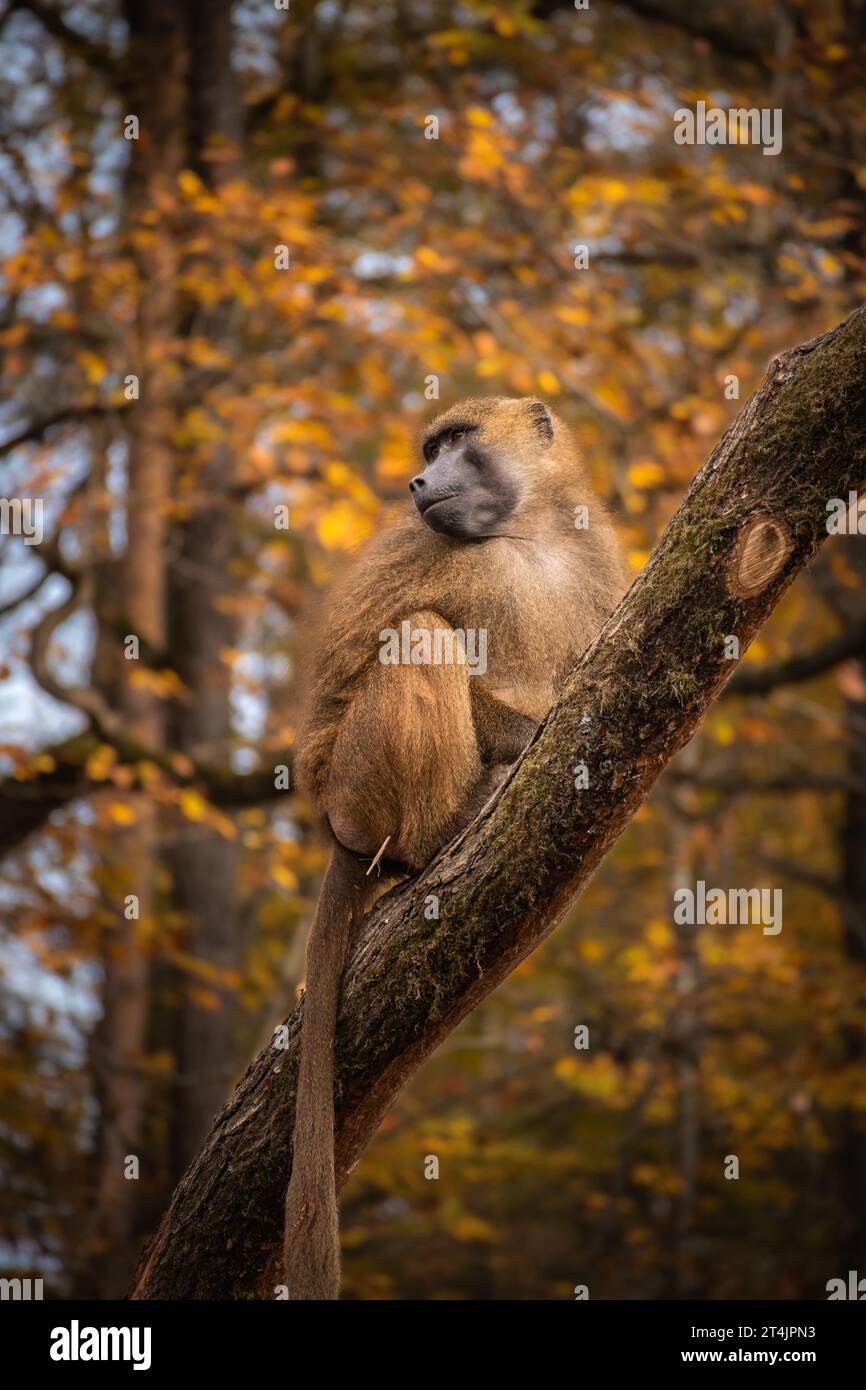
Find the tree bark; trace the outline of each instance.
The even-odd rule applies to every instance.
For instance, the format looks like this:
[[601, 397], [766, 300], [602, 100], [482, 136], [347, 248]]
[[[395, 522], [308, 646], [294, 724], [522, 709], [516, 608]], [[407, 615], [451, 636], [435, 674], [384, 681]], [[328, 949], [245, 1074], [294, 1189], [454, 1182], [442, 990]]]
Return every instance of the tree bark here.
[[[103, 1015], [98, 1032], [101, 1071], [99, 1076], [100, 1120], [95, 1197], [95, 1239], [100, 1250], [99, 1281], [103, 1296], [118, 1297], [128, 1280], [135, 1235], [137, 1184], [126, 1177], [126, 1156], [140, 1156], [143, 1141], [145, 1098], [144, 1064], [150, 997], [145, 933], [154, 915], [158, 830], [157, 809], [148, 795], [133, 791], [128, 799], [134, 825], [116, 839], [124, 879], [115, 909], [116, 924], [105, 945], [103, 972]], [[119, 567], [121, 602], [132, 632], [155, 649], [165, 646], [167, 513], [172, 491], [173, 380], [169, 352], [175, 334], [177, 257], [172, 237], [158, 232], [138, 253], [140, 283], [134, 356], [128, 367], [140, 377], [142, 396], [129, 416], [125, 553]], [[140, 138], [133, 142], [125, 187], [125, 214], [134, 236], [139, 218], [150, 213], [164, 191], [171, 193], [181, 167], [185, 52], [172, 0], [157, 0], [145, 8], [133, 0], [128, 3], [130, 96], [140, 121]], [[119, 659], [118, 704], [129, 737], [157, 750], [163, 742], [163, 708], [155, 693], [135, 683], [135, 663]], [[139, 926], [122, 915], [127, 894], [138, 898]]]
[[[738, 663], [726, 656], [726, 638], [737, 636], [741, 656], [785, 589], [826, 538], [827, 500], [857, 488], [866, 478], [866, 306], [832, 331], [781, 356], [699, 474], [642, 573], [565, 685], [561, 698], [494, 801], [418, 878], [400, 885], [379, 902], [363, 923], [344, 979], [336, 1045], [336, 1145], [338, 1180], [342, 1185], [404, 1083], [431, 1052], [552, 930], [648, 794], [660, 771], [689, 738]], [[301, 1011], [300, 1005], [288, 1020], [288, 1048], [268, 1047], [252, 1062], [180, 1185], [140, 1265], [133, 1297], [180, 1299], [272, 1297], [289, 1160]], [[589, 768], [589, 789], [575, 791], [576, 765]], [[435, 900], [439, 918], [424, 915]]]
[[[848, 572], [857, 576], [858, 586], [850, 586], [841, 579], [830, 580], [830, 600], [838, 616], [861, 636], [859, 651], [852, 655], [845, 683], [841, 736], [848, 779], [839, 827], [839, 894], [841, 902], [842, 946], [847, 965], [851, 1003], [855, 1003], [866, 987], [866, 632], [866, 539], [858, 534], [845, 539], [843, 553]], [[839, 1258], [844, 1269], [862, 1267], [866, 1253], [866, 1119], [854, 1096], [840, 1109], [838, 1138], [840, 1229], [842, 1234]], [[853, 1069], [862, 1068], [866, 1055], [866, 1039], [854, 1013], [841, 1026], [841, 1041], [846, 1064]]]
[[[228, 444], [218, 442], [197, 475], [197, 491], [213, 501], [196, 503], [175, 537], [177, 557], [170, 574], [170, 664], [182, 680], [190, 698], [177, 706], [172, 723], [172, 746], [190, 758], [229, 763], [232, 724], [230, 675], [223, 652], [237, 645], [237, 618], [232, 602], [232, 565], [238, 542], [237, 519], [226, 505], [235, 462]], [[181, 1176], [196, 1153], [238, 1069], [235, 1047], [235, 991], [214, 980], [209, 989], [219, 1002], [209, 1007], [191, 991], [188, 972], [176, 971], [175, 1070], [169, 1141], [172, 1182]], [[190, 59], [188, 74], [188, 163], [214, 193], [240, 172], [241, 121], [239, 92], [232, 68], [232, 0], [187, 0]], [[186, 823], [170, 854], [174, 903], [184, 923], [184, 950], [220, 972], [238, 970], [241, 950], [236, 887], [237, 843], [211, 827]], [[207, 315], [195, 314], [195, 331], [227, 350], [233, 346], [224, 305]]]

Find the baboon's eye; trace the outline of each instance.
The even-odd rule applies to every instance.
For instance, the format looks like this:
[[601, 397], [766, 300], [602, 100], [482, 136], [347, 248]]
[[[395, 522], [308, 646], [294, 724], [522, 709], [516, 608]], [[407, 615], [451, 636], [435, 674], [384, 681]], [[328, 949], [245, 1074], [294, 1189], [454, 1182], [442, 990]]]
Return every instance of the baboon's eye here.
[[462, 429], [457, 429], [452, 432], [451, 437], [451, 443], [455, 443], [466, 436], [466, 431]]
[[438, 454], [440, 446], [436, 440], [426, 446], [425, 454], [427, 461], [430, 462], [436, 458]]

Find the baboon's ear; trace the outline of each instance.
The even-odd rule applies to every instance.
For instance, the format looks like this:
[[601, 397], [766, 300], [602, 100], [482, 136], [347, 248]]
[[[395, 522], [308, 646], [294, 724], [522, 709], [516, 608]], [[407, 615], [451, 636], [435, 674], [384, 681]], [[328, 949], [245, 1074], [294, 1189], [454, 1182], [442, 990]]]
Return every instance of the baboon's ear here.
[[552, 418], [547, 408], [543, 402], [534, 399], [527, 402], [527, 407], [530, 418], [538, 433], [547, 446], [553, 442], [554, 432]]

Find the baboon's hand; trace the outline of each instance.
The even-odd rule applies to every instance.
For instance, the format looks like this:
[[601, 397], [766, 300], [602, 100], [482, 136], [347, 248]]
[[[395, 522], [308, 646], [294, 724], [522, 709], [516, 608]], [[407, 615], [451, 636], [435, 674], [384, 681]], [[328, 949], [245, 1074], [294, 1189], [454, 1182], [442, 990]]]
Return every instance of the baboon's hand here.
[[538, 721], [513, 709], [491, 695], [474, 681], [471, 686], [473, 715], [481, 758], [487, 764], [514, 762], [522, 753], [533, 737], [539, 726]]

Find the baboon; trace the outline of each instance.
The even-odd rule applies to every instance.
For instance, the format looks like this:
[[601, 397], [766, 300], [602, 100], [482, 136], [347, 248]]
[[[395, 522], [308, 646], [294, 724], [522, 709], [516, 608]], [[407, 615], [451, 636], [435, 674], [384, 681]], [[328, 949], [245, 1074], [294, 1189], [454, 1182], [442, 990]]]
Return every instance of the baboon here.
[[376, 885], [366, 872], [379, 851], [390, 874], [416, 871], [473, 818], [526, 746], [553, 704], [563, 679], [594, 637], [624, 591], [624, 569], [613, 527], [592, 489], [567, 426], [538, 399], [471, 399], [437, 417], [422, 436], [423, 470], [408, 484], [415, 507], [385, 526], [356, 558], [324, 604], [296, 760], [298, 780], [329, 829], [333, 849], [309, 939], [291, 1179], [286, 1196], [285, 1277], [290, 1299], [334, 1299], [339, 1293], [340, 1255], [334, 1172], [333, 1046], [339, 987], [352, 925], [359, 920]]

